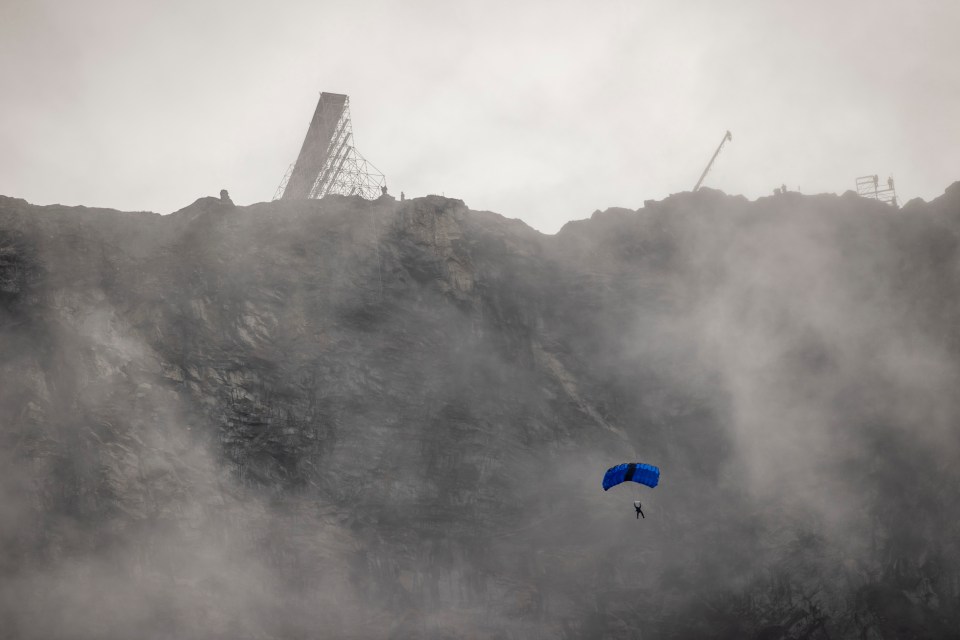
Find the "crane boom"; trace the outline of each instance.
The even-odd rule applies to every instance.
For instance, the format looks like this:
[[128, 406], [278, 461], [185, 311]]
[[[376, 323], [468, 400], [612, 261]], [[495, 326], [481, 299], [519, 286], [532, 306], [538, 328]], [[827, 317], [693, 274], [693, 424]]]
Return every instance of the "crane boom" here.
[[731, 132], [727, 130], [720, 144], [713, 155], [710, 160], [693, 189], [694, 193], [698, 190], [721, 150], [726, 141], [732, 140]]

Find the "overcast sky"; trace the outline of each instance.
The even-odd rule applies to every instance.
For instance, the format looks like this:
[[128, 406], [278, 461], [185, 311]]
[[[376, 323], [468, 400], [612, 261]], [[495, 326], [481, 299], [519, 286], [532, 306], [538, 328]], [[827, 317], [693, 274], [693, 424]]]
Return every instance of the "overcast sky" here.
[[320, 91], [350, 94], [356, 147], [386, 175], [392, 193], [413, 196], [438, 193], [463, 199], [471, 208], [493, 210], [547, 232], [608, 206], [640, 207], [644, 201], [691, 189], [727, 129], [734, 133], [704, 184], [753, 199], [784, 183], [807, 193], [848, 191], [859, 174], [894, 175], [901, 199], [935, 197], [960, 176], [959, 1], [805, 0], [454, 1], [0, 0], [0, 193], [40, 204], [60, 203], [168, 213], [226, 187], [239, 205], [269, 200], [300, 147]]

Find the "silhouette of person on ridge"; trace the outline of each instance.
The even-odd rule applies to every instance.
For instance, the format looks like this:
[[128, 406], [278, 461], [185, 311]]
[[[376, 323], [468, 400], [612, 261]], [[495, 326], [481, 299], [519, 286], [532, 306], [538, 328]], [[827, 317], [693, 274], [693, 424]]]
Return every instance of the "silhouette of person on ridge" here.
[[645, 520], [645, 516], [642, 511], [641, 506], [641, 502], [639, 501], [634, 501], [634, 507], [636, 511], [636, 519], [640, 519], [642, 516]]

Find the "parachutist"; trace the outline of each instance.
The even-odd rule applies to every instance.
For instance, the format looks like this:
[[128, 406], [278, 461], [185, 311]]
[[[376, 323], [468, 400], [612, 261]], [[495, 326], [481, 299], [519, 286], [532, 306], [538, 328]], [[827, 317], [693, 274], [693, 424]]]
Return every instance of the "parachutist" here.
[[[633, 482], [654, 488], [659, 484], [660, 470], [657, 466], [644, 463], [624, 463], [608, 469], [604, 476], [602, 486], [605, 491], [625, 482]], [[634, 505], [636, 512], [636, 519], [646, 518], [642, 511], [640, 500], [635, 500]]]

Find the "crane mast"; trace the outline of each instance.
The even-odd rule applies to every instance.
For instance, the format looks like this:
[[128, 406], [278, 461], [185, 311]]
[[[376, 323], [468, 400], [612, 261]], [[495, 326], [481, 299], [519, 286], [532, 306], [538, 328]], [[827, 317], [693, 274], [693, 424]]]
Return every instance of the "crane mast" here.
[[730, 130], [726, 131], [722, 140], [696, 184], [692, 191], [696, 192], [699, 189], [703, 181], [726, 142], [733, 139]]

